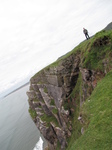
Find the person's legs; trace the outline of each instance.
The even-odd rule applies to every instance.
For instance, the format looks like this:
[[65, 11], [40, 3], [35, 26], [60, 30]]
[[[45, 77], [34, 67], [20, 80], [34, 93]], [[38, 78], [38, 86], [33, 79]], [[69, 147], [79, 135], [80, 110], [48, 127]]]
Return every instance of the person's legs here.
[[87, 34], [85, 34], [85, 36], [87, 40], [90, 39], [89, 35]]
[[87, 33], [88, 39], [90, 39], [89, 35]]
[[85, 34], [86, 39], [88, 40], [88, 36], [89, 35]]

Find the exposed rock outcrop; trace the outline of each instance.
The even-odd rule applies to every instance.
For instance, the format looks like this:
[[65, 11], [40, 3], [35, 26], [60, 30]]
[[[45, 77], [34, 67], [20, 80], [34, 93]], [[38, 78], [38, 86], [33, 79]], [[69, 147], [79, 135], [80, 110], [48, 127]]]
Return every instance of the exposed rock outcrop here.
[[58, 142], [60, 143], [61, 147], [61, 149], [65, 149], [66, 145], [67, 147], [67, 142], [66, 138], [70, 137], [71, 135], [71, 130], [72, 129], [67, 126], [71, 126], [69, 122], [70, 121], [69, 116], [70, 110], [65, 110], [63, 104], [65, 99], [69, 96], [75, 85], [77, 81], [79, 74], [80, 69], [79, 71], [80, 58], [79, 56], [71, 55], [71, 56], [64, 60], [56, 67], [52, 67], [42, 70], [37, 76], [32, 78], [30, 82], [30, 91], [27, 92], [29, 99], [30, 108], [34, 110], [36, 112], [37, 116], [34, 117], [34, 119], [35, 123], [45, 138], [48, 142], [50, 150], [51, 149], [56, 149], [57, 143]]

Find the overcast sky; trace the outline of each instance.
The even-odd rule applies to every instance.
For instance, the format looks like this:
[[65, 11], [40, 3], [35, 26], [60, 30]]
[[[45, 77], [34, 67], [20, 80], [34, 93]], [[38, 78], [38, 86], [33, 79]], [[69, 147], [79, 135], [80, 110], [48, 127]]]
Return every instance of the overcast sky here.
[[59, 57], [71, 50], [85, 38], [82, 31], [83, 27], [87, 28], [89, 32], [90, 36], [103, 29], [106, 25], [112, 21], [112, 0], [96, 0], [92, 1], [88, 0], [0, 0], [0, 95], [6, 90], [21, 82], [28, 80], [29, 78], [41, 69], [54, 61]]

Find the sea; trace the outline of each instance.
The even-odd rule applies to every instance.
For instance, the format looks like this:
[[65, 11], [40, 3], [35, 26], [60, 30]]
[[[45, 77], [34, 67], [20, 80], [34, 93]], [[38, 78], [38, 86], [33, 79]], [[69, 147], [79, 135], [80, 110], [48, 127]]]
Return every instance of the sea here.
[[4, 98], [0, 99], [0, 150], [43, 150], [46, 143], [44, 139], [35, 125], [30, 116], [28, 112], [29, 105], [28, 104], [28, 98], [26, 94], [27, 90], [28, 92], [29, 85], [27, 85], [23, 87], [10, 94]]

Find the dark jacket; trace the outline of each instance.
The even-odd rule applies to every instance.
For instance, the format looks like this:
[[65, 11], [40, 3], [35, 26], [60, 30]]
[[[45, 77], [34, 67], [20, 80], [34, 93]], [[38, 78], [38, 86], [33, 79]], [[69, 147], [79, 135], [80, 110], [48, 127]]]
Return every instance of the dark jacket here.
[[87, 28], [86, 30], [84, 27], [83, 32], [84, 34], [88, 34]]

